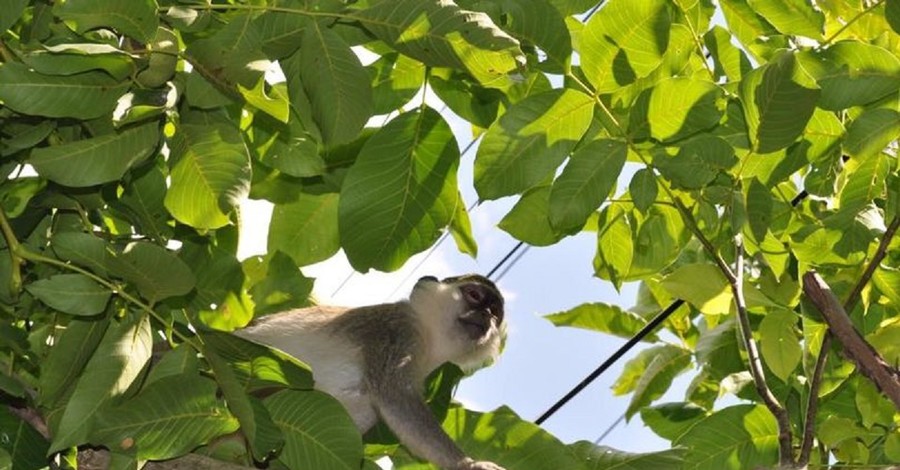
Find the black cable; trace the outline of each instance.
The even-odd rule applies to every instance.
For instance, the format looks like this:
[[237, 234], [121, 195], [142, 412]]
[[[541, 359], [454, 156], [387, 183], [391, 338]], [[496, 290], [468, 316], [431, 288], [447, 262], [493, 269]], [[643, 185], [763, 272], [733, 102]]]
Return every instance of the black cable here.
[[554, 414], [568, 402], [589, 385], [620, 358], [634, 347], [638, 342], [651, 333], [671, 315], [675, 311], [684, 304], [684, 300], [678, 299], [673, 302], [664, 310], [649, 322], [644, 327], [617, 350], [606, 360], [584, 379], [574, 387], [563, 397], [553, 405], [536, 420], [535, 424], [541, 424]]
[[520, 242], [512, 249], [491, 269], [485, 277], [490, 278], [519, 250], [523, 245], [524, 247], [524, 242]]
[[524, 249], [519, 252], [510, 262], [493, 280], [497, 284], [505, 275], [527, 252], [531, 247], [530, 245], [526, 245]]

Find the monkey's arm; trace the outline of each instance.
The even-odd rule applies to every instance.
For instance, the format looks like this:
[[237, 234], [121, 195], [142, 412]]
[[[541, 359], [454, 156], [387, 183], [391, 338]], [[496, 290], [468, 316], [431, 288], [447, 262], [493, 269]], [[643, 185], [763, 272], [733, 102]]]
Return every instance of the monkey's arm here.
[[393, 384], [370, 384], [374, 387], [370, 391], [373, 404], [381, 418], [405, 446], [416, 455], [432, 462], [446, 469], [457, 469], [468, 468], [466, 464], [471, 462], [443, 430], [434, 416], [423, 400], [416, 386], [409, 380], [395, 376]]

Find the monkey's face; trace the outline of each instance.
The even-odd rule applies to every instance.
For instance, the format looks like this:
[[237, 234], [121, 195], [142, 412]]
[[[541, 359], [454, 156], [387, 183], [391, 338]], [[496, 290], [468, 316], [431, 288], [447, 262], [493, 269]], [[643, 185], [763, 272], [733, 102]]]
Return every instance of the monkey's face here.
[[452, 361], [462, 365], [467, 362], [484, 362], [496, 355], [504, 328], [504, 300], [496, 286], [489, 280], [479, 275], [466, 275], [440, 280], [431, 276], [422, 277], [417, 283], [410, 297], [411, 306], [424, 317], [424, 323], [432, 332], [432, 337], [439, 334], [445, 342], [446, 349], [456, 357]]

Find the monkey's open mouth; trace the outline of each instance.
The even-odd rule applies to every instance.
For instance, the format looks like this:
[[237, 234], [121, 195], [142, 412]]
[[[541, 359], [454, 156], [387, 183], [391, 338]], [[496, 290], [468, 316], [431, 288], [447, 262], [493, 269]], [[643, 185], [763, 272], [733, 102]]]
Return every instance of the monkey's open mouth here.
[[490, 316], [487, 314], [477, 310], [472, 310], [465, 313], [458, 318], [459, 322], [469, 335], [473, 339], [479, 338], [485, 335], [488, 331], [490, 327]]

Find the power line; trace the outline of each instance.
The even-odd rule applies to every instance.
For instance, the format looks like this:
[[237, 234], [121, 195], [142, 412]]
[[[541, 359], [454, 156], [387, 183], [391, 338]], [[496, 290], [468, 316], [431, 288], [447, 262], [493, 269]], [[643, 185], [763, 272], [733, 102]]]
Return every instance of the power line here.
[[512, 267], [517, 264], [517, 263], [531, 247], [530, 245], [525, 245], [523, 249], [517, 253], [517, 255], [510, 262], [493, 280], [495, 282], [499, 282]]
[[626, 417], [626, 413], [624, 413], [614, 422], [594, 441], [594, 446], [598, 445], [609, 436], [616, 427], [624, 421]]
[[520, 242], [513, 247], [488, 273], [485, 277], [490, 278], [516, 253], [520, 248], [524, 246], [524, 242]]
[[649, 322], [637, 333], [618, 349], [578, 384], [540, 416], [535, 422], [535, 424], [541, 424], [554, 414], [567, 403], [589, 385], [619, 359], [630, 350], [639, 342], [651, 333], [682, 305], [684, 304], [684, 300], [677, 299]]

